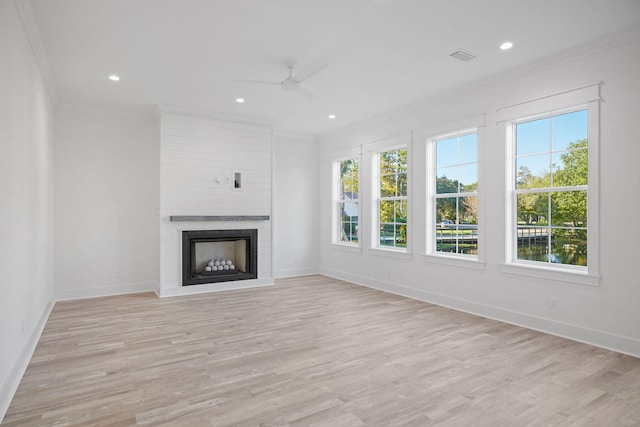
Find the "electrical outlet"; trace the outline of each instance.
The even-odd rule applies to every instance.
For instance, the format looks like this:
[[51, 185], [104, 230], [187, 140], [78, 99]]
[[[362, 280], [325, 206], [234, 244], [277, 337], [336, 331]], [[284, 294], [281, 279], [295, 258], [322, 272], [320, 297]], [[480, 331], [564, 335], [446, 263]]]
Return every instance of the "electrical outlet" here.
[[558, 298], [556, 297], [551, 297], [550, 300], [550, 308], [553, 310], [558, 310]]

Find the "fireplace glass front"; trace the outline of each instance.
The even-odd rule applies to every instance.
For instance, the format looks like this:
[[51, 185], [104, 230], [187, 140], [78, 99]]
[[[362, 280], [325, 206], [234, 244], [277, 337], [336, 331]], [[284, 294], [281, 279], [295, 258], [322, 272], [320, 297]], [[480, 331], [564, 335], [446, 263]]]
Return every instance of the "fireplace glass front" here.
[[242, 230], [195, 230], [182, 232], [182, 252], [183, 286], [230, 281], [252, 279], [257, 279], [257, 229], [244, 229]]

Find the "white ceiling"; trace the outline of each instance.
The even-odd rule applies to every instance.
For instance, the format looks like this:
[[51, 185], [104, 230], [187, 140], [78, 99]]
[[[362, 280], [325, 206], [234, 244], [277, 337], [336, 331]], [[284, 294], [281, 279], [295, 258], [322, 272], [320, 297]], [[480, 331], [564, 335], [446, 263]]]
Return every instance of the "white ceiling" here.
[[[149, 111], [158, 104], [194, 112], [240, 116], [272, 124], [278, 129], [315, 134], [321, 134], [501, 73], [548, 56], [640, 26], [640, 0], [249, 0], [31, 0], [60, 102]], [[297, 93], [283, 91], [278, 87], [237, 82], [233, 79], [283, 80], [287, 74], [284, 60], [295, 60], [300, 70], [321, 62], [329, 65], [301, 85], [318, 96], [313, 101]], [[448, 56], [461, 47], [479, 57], [467, 63]], [[499, 44], [510, 39], [515, 45], [510, 51], [500, 51]], [[106, 78], [114, 72], [122, 79], [115, 84]], [[247, 99], [243, 105], [235, 102], [237, 96]], [[328, 113], [338, 116], [329, 121]]]

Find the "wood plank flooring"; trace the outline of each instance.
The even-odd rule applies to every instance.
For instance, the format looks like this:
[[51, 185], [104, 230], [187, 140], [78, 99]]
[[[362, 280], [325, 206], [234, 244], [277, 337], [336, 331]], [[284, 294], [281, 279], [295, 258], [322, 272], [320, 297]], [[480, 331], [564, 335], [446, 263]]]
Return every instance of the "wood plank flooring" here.
[[335, 426], [640, 426], [640, 359], [320, 276], [279, 280], [277, 286], [165, 299], [140, 294], [56, 303], [38, 346], [1, 426], [236, 426], [240, 427]]

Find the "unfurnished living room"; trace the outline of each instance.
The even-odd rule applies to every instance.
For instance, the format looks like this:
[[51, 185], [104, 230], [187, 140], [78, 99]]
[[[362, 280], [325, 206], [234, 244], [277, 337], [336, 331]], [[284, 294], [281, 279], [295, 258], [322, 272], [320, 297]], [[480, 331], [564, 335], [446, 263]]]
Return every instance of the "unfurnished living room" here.
[[457, 0], [0, 0], [0, 426], [445, 426], [640, 426], [640, 277], [637, 269], [640, 202], [640, 0]]

